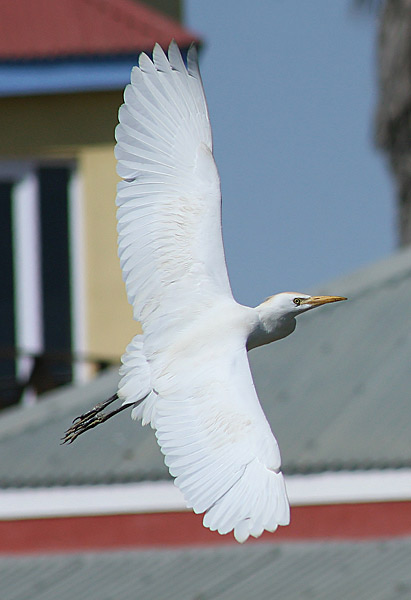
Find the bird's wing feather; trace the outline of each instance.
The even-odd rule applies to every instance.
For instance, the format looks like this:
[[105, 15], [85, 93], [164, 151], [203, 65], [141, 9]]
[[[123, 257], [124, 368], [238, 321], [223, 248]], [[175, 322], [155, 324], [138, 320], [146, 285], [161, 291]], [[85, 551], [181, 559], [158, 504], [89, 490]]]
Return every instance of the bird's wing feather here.
[[146, 339], [160, 331], [162, 342], [167, 343], [167, 330], [174, 330], [187, 320], [188, 313], [193, 318], [217, 296], [232, 296], [226, 269], [221, 230], [221, 201], [219, 177], [212, 153], [211, 129], [194, 46], [188, 52], [188, 69], [184, 64], [176, 43], [171, 43], [168, 60], [158, 44], [153, 50], [153, 62], [144, 54], [140, 55], [139, 66], [133, 69], [130, 83], [126, 88], [124, 96], [125, 102], [119, 110], [119, 124], [116, 129], [118, 174], [126, 180], [119, 184], [117, 197], [118, 213], [119, 255], [129, 300], [133, 306], [135, 318], [143, 323]]
[[[144, 332], [143, 345], [134, 347], [136, 367], [142, 364], [138, 357], [142, 351], [151, 376], [147, 388], [152, 390], [137, 408], [136, 416], [151, 421], [170, 470], [195, 512], [205, 512], [204, 524], [223, 533], [233, 530], [239, 542], [288, 522], [288, 507], [277, 444], [263, 413], [254, 388], [245, 349], [246, 333], [244, 310], [232, 298], [225, 263], [221, 231], [221, 200], [219, 179], [212, 153], [211, 130], [194, 48], [188, 52], [186, 69], [176, 44], [171, 44], [168, 59], [159, 46], [154, 47], [153, 62], [143, 53], [125, 92], [125, 104], [120, 108], [116, 151], [119, 175], [126, 180], [119, 184], [117, 198], [120, 259], [129, 299], [133, 306], [135, 318], [142, 322]], [[119, 395], [126, 404], [134, 400], [134, 375], [129, 368], [135, 362], [126, 360]]]
[[289, 522], [289, 507], [280, 466], [281, 461], [278, 446], [260, 405], [253, 383], [245, 348], [235, 335], [226, 337], [224, 343], [185, 356], [169, 354], [169, 360], [155, 378], [155, 389], [159, 395], [156, 405], [155, 427], [158, 440], [171, 474], [176, 477], [176, 484], [182, 491], [189, 505], [198, 513], [205, 512], [204, 525], [223, 534], [233, 530], [238, 541], [244, 541], [249, 535], [260, 536], [264, 529], [271, 531]]

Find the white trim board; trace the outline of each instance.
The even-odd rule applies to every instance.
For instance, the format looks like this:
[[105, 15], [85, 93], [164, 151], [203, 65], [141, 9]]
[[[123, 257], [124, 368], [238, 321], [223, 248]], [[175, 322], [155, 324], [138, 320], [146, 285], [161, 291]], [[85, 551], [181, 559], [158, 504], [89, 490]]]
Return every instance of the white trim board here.
[[[68, 186], [68, 211], [69, 219], [68, 226], [69, 234], [71, 309], [72, 331], [72, 343], [74, 354], [82, 357], [87, 353], [86, 334], [86, 309], [85, 266], [84, 229], [83, 206], [83, 192], [81, 179], [77, 170], [72, 170]], [[84, 383], [90, 379], [90, 365], [83, 362], [73, 362], [73, 381], [78, 384]]]
[[[33, 354], [40, 353], [43, 347], [41, 275], [40, 222], [38, 181], [34, 172], [25, 172], [23, 163], [21, 177], [15, 184], [12, 191], [14, 264], [16, 315], [16, 344], [19, 350], [25, 352]], [[18, 376], [23, 380], [29, 376], [34, 358], [26, 356], [21, 356], [18, 361]]]
[[[180, 491], [169, 481], [87, 486], [74, 486], [47, 488], [4, 489], [0, 491], [0, 520], [97, 515], [166, 512], [187, 510], [185, 501]], [[285, 478], [291, 505], [295, 506], [411, 500], [411, 469], [327, 473], [312, 475], [295, 475]]]

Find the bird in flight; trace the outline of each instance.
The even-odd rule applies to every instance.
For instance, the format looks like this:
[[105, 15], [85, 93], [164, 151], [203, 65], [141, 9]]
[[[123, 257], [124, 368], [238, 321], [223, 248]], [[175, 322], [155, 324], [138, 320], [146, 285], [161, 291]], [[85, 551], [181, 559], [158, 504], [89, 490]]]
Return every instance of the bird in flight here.
[[[220, 182], [212, 151], [212, 137], [207, 107], [194, 45], [188, 50], [186, 67], [176, 43], [172, 42], [166, 55], [157, 43], [151, 59], [143, 53], [131, 74], [131, 83], [126, 87], [116, 130], [118, 173], [123, 180], [117, 187], [117, 207], [119, 257], [128, 297], [135, 319], [141, 323], [143, 333], [134, 337], [122, 358], [121, 377], [117, 393], [75, 420], [62, 441], [70, 443], [80, 435], [128, 407], [132, 407], [132, 417], [152, 426], [171, 475], [195, 513], [204, 513], [203, 525], [222, 534], [232, 532], [239, 543], [290, 522], [290, 514], [278, 445], [264, 414], [255, 390], [247, 356], [247, 350], [282, 339], [293, 332], [299, 315], [322, 305], [346, 299], [338, 296], [312, 296], [302, 293], [286, 292], [273, 295], [254, 308], [241, 305], [233, 299], [227, 272], [222, 239]], [[118, 399], [120, 407], [107, 413], [103, 410]]]

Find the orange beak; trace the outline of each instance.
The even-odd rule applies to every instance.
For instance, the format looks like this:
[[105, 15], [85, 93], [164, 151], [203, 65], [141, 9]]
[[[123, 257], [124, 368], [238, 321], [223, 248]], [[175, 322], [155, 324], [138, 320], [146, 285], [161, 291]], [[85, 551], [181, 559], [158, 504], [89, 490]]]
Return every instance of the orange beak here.
[[346, 300], [348, 299], [344, 297], [334, 296], [313, 296], [306, 299], [302, 300], [301, 305], [308, 304], [313, 307], [315, 307], [330, 303]]

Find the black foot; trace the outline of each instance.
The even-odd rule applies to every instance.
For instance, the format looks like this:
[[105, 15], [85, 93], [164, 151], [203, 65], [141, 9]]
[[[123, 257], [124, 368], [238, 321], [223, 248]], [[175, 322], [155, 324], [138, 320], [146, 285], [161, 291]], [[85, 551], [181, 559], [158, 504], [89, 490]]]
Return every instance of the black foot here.
[[72, 443], [78, 436], [104, 422], [124, 410], [133, 406], [132, 404], [121, 405], [119, 408], [108, 413], [102, 412], [105, 408], [117, 400], [119, 398], [115, 393], [112, 397], [105, 401], [98, 404], [90, 410], [73, 420], [72, 426], [66, 431], [64, 436], [61, 441], [61, 444]]

